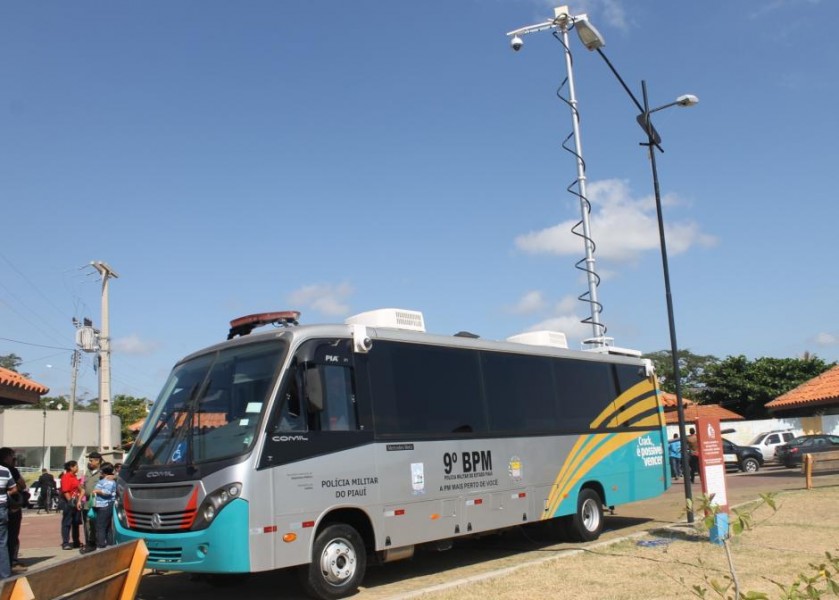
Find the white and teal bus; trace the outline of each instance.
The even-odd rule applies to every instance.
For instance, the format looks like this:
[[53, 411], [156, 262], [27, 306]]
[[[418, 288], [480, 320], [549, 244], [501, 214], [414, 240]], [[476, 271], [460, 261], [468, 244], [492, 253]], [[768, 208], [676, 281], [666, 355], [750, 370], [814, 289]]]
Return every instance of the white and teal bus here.
[[[298, 312], [256, 314], [234, 321], [227, 341], [188, 356], [174, 367], [120, 473], [115, 529], [120, 541], [143, 538], [149, 548], [149, 568], [225, 575], [298, 567], [307, 592], [318, 599], [341, 598], [357, 590], [369, 561], [385, 562], [411, 557], [418, 546], [555, 518], [572, 540], [597, 539], [603, 526], [603, 508], [657, 496], [668, 488], [670, 480], [665, 454], [666, 434], [662, 405], [651, 364], [636, 354], [568, 350], [560, 333], [538, 332], [500, 341], [482, 340], [470, 335], [442, 336], [425, 333], [421, 312], [387, 309], [353, 316], [343, 325], [297, 325]], [[285, 325], [263, 333], [250, 333], [254, 327], [272, 322]]]

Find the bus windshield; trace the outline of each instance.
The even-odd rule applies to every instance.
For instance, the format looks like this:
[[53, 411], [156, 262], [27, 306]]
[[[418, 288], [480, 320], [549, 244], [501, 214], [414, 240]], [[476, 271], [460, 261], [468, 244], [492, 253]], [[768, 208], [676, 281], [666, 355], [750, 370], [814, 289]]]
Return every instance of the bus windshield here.
[[193, 465], [240, 455], [250, 450], [254, 440], [256, 429], [267, 405], [287, 349], [285, 341], [275, 339], [268, 342], [241, 345], [198, 356], [176, 366], [152, 409], [128, 459], [126, 466], [133, 469], [145, 466], [178, 465]]

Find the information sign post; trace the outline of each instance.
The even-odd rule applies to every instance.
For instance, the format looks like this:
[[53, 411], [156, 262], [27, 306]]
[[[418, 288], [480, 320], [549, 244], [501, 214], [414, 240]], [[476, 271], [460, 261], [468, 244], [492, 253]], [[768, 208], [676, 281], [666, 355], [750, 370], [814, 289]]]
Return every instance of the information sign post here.
[[720, 545], [728, 536], [728, 503], [725, 476], [725, 465], [721, 430], [719, 420], [715, 418], [699, 417], [697, 421], [697, 432], [699, 463], [703, 494], [711, 499], [710, 504], [719, 508], [710, 535], [711, 541]]

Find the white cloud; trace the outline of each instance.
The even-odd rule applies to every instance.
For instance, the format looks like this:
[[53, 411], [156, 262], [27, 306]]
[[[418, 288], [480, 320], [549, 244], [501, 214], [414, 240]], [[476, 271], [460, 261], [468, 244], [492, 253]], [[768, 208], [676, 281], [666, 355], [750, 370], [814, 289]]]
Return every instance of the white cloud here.
[[557, 302], [554, 308], [555, 314], [573, 313], [575, 309], [581, 305], [580, 301], [572, 295], [566, 295]]
[[546, 330], [563, 332], [569, 340], [569, 345], [573, 345], [575, 340], [580, 340], [591, 337], [591, 325], [581, 323], [582, 318], [575, 313], [585, 305], [572, 295], [567, 295], [554, 302], [548, 301], [540, 291], [533, 291], [525, 293], [516, 307], [527, 307], [533, 309], [528, 312], [523, 311], [519, 314], [530, 314], [542, 312], [542, 319], [527, 327], [525, 331], [535, 331]]
[[337, 285], [329, 284], [315, 284], [305, 286], [290, 293], [288, 299], [291, 304], [297, 308], [311, 308], [327, 316], [343, 316], [349, 314], [350, 308], [346, 301], [354, 291], [351, 285], [347, 283], [342, 283]]
[[531, 314], [544, 309], [546, 305], [542, 292], [537, 290], [533, 290], [524, 294], [514, 306], [510, 308], [510, 311], [516, 314]]
[[568, 339], [581, 339], [591, 337], [591, 325], [581, 323], [580, 318], [574, 315], [564, 315], [551, 317], [537, 323], [526, 329], [529, 331], [550, 330], [564, 333]]
[[[592, 22], [601, 32], [605, 29], [607, 25], [625, 32], [629, 29], [629, 25], [626, 12], [621, 1], [617, 0], [578, 0], [571, 7], [571, 15], [587, 14]], [[557, 6], [555, 0], [547, 3], [551, 7]]]
[[831, 346], [839, 344], [839, 337], [833, 334], [825, 332], [821, 332], [815, 336], [815, 343], [821, 346]]
[[[595, 258], [624, 263], [636, 262], [644, 252], [659, 249], [658, 229], [654, 198], [650, 196], [637, 199], [631, 197], [626, 181], [613, 179], [589, 183], [587, 193], [593, 209], [590, 217], [591, 233], [596, 245]], [[532, 254], [584, 255], [582, 239], [571, 232], [571, 228], [579, 221], [575, 218], [547, 228], [518, 236], [514, 242], [518, 248]], [[716, 244], [716, 238], [701, 231], [697, 223], [690, 221], [665, 223], [668, 251], [672, 254], [679, 254], [696, 245], [709, 246]], [[670, 195], [661, 200], [670, 207], [680, 202], [677, 197]]]
[[133, 334], [123, 338], [114, 339], [111, 344], [111, 347], [114, 352], [130, 355], [143, 356], [153, 354], [160, 346], [159, 342], [142, 340], [137, 334]]

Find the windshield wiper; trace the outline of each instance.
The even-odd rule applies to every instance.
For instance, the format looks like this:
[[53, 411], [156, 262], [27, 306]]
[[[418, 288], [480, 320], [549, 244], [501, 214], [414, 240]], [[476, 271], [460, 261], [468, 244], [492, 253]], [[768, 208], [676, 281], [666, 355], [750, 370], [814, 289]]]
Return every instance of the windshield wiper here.
[[186, 445], [186, 464], [189, 475], [195, 472], [193, 453], [193, 441], [194, 417], [198, 403], [207, 390], [211, 386], [212, 379], [208, 376], [205, 381], [204, 385], [201, 386], [200, 391], [190, 398], [189, 409], [187, 412]]
[[132, 476], [136, 470], [136, 465], [139, 461], [139, 457], [143, 455], [148, 447], [156, 438], [159, 433], [166, 428], [173, 416], [178, 413], [175, 411], [168, 413], [163, 413], [157, 423], [156, 428], [149, 436], [147, 440], [137, 449], [136, 453], [132, 453], [132, 459], [128, 465], [126, 465]]
[[[154, 441], [161, 431], [167, 427], [175, 415], [182, 414], [182, 411], [174, 410], [168, 414], [164, 413], [161, 417], [166, 417], [158, 420], [157, 427], [139, 449], [128, 467], [132, 476], [136, 470], [139, 457], [143, 455], [150, 444]], [[194, 412], [197, 397], [206, 390], [207, 386], [197, 383], [193, 386], [186, 403], [187, 409], [187, 418], [191, 419]], [[172, 421], [173, 429], [173, 433], [177, 433], [175, 430], [175, 423]], [[191, 431], [191, 422], [187, 427], [187, 431]], [[187, 446], [189, 450], [190, 445], [189, 438], [187, 438]], [[205, 378], [205, 382], [209, 383], [209, 378]]]

